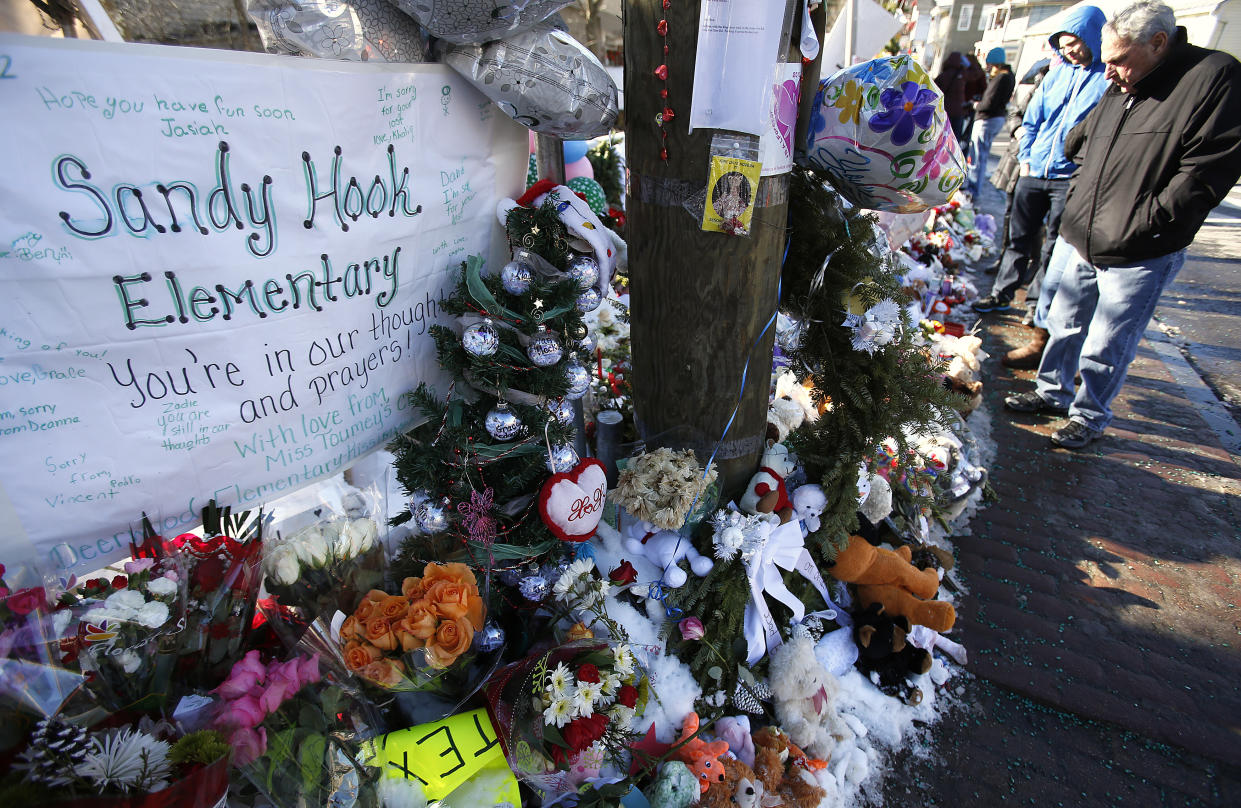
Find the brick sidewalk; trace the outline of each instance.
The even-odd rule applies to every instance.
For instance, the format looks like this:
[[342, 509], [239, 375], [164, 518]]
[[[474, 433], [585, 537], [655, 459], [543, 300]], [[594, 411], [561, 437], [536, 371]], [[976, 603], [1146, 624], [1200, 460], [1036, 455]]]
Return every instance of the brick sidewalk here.
[[932, 760], [907, 760], [908, 773], [890, 775], [886, 804], [991, 805], [998, 801], [1047, 805], [1241, 805], [1241, 467], [1228, 455], [1149, 344], [1143, 342], [1116, 404], [1116, 420], [1103, 438], [1079, 453], [1053, 448], [1047, 439], [1058, 419], [1008, 413], [1001, 402], [1008, 392], [1032, 389], [1033, 371], [1008, 371], [998, 358], [1028, 338], [1019, 315], [990, 315], [984, 321], [986, 401], [998, 450], [990, 480], [1002, 500], [973, 517], [969, 535], [955, 537], [960, 574], [967, 588], [954, 637], [970, 650], [970, 673], [979, 678], [964, 685], [968, 712], [949, 715], [932, 733]]

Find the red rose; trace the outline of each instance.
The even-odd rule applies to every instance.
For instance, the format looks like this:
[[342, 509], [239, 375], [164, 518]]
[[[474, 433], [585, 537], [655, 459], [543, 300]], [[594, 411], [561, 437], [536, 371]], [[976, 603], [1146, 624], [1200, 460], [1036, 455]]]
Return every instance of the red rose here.
[[8, 597], [6, 604], [14, 614], [23, 616], [46, 605], [46, 596], [43, 587], [33, 587], [19, 590]]
[[630, 685], [624, 685], [618, 690], [616, 699], [618, 703], [627, 708], [635, 708], [638, 697], [638, 690], [634, 687]]
[[609, 573], [609, 579], [613, 582], [619, 585], [628, 585], [634, 583], [637, 578], [637, 573], [630, 561], [622, 559], [620, 565]]
[[579, 681], [589, 683], [599, 683], [601, 680], [600, 674], [596, 666], [588, 663], [583, 665], [578, 669], [576, 677]]
[[193, 584], [205, 592], [211, 592], [218, 588], [224, 577], [224, 564], [218, 557], [210, 556], [199, 561], [195, 566], [193, 574]]
[[127, 580], [126, 576], [118, 575], [113, 578], [111, 582], [112, 588], [120, 590], [127, 587], [128, 580]]

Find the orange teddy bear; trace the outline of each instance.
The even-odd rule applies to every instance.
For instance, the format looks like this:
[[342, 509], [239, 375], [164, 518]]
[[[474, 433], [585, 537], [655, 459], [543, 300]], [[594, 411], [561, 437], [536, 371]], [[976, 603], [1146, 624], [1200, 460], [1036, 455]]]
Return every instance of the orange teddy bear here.
[[718, 758], [729, 750], [728, 743], [723, 741], [707, 742], [698, 737], [690, 738], [699, 730], [699, 718], [696, 712], [689, 712], [684, 720], [681, 735], [671, 757], [686, 764], [698, 782], [701, 793], [705, 793], [712, 783], [725, 781], [725, 769]]
[[911, 623], [925, 626], [938, 632], [947, 632], [955, 624], [955, 608], [949, 603], [932, 599], [939, 589], [939, 579], [935, 569], [918, 569], [911, 562], [911, 549], [904, 545], [894, 552], [874, 546], [860, 536], [852, 535], [846, 548], [841, 550], [829, 572], [836, 579], [857, 585], [858, 599], [864, 607], [879, 602], [888, 614], [905, 616]]

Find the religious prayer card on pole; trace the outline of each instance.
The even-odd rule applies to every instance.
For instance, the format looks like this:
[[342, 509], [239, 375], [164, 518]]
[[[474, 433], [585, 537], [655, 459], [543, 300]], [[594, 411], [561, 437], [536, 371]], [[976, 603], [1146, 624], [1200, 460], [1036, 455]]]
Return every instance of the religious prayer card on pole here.
[[689, 129], [704, 128], [731, 130], [761, 136], [766, 126], [774, 73], [782, 45], [781, 35], [788, 5], [784, 2], [757, 2], [753, 0], [702, 0]]

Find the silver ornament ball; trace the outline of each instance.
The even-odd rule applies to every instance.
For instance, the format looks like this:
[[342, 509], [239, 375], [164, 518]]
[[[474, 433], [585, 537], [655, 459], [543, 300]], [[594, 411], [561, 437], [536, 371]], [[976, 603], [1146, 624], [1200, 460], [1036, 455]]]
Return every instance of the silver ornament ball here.
[[558, 363], [564, 355], [563, 347], [556, 335], [547, 331], [546, 326], [540, 325], [538, 331], [527, 346], [527, 354], [531, 362], [538, 367], [549, 367]]
[[546, 408], [550, 415], [560, 424], [567, 425], [572, 423], [574, 416], [573, 409], [566, 399], [561, 398], [559, 399], [549, 399], [546, 405]]
[[514, 260], [505, 265], [501, 270], [501, 282], [504, 289], [511, 294], [520, 295], [528, 291], [532, 284], [534, 272], [530, 265], [522, 261]]
[[504, 645], [506, 637], [504, 630], [492, 621], [487, 621], [482, 629], [475, 634], [473, 645], [479, 652], [488, 653], [497, 650]]
[[571, 400], [581, 399], [590, 388], [590, 372], [578, 360], [575, 354], [564, 368], [564, 377], [569, 386], [566, 397]]
[[583, 289], [594, 286], [599, 278], [600, 272], [599, 265], [593, 257], [586, 255], [579, 255], [568, 261], [565, 272], [578, 282], [579, 286]]
[[545, 599], [549, 593], [551, 588], [548, 580], [542, 574], [534, 574], [521, 579], [518, 584], [518, 590], [525, 599], [532, 602], [539, 602]]
[[594, 352], [597, 346], [593, 335], [588, 332], [585, 337], [581, 338], [577, 344], [577, 350], [590, 354]]
[[438, 534], [447, 529], [448, 525], [447, 509], [444, 503], [424, 502], [417, 507], [414, 513], [415, 522], [423, 533], [430, 534]]
[[522, 429], [522, 422], [505, 401], [500, 401], [494, 408], [489, 411], [485, 417], [485, 427], [490, 435], [497, 440], [508, 441], [519, 435]]
[[575, 305], [579, 312], [586, 313], [593, 311], [598, 308], [602, 302], [602, 298], [598, 291], [593, 286], [584, 290], [577, 299]]
[[578, 463], [578, 458], [572, 446], [566, 443], [552, 447], [546, 463], [548, 469], [554, 473], [566, 473], [572, 470]]
[[491, 356], [496, 353], [500, 341], [498, 333], [490, 319], [486, 317], [483, 321], [470, 324], [464, 331], [462, 338], [463, 348], [472, 356], [481, 358]]

